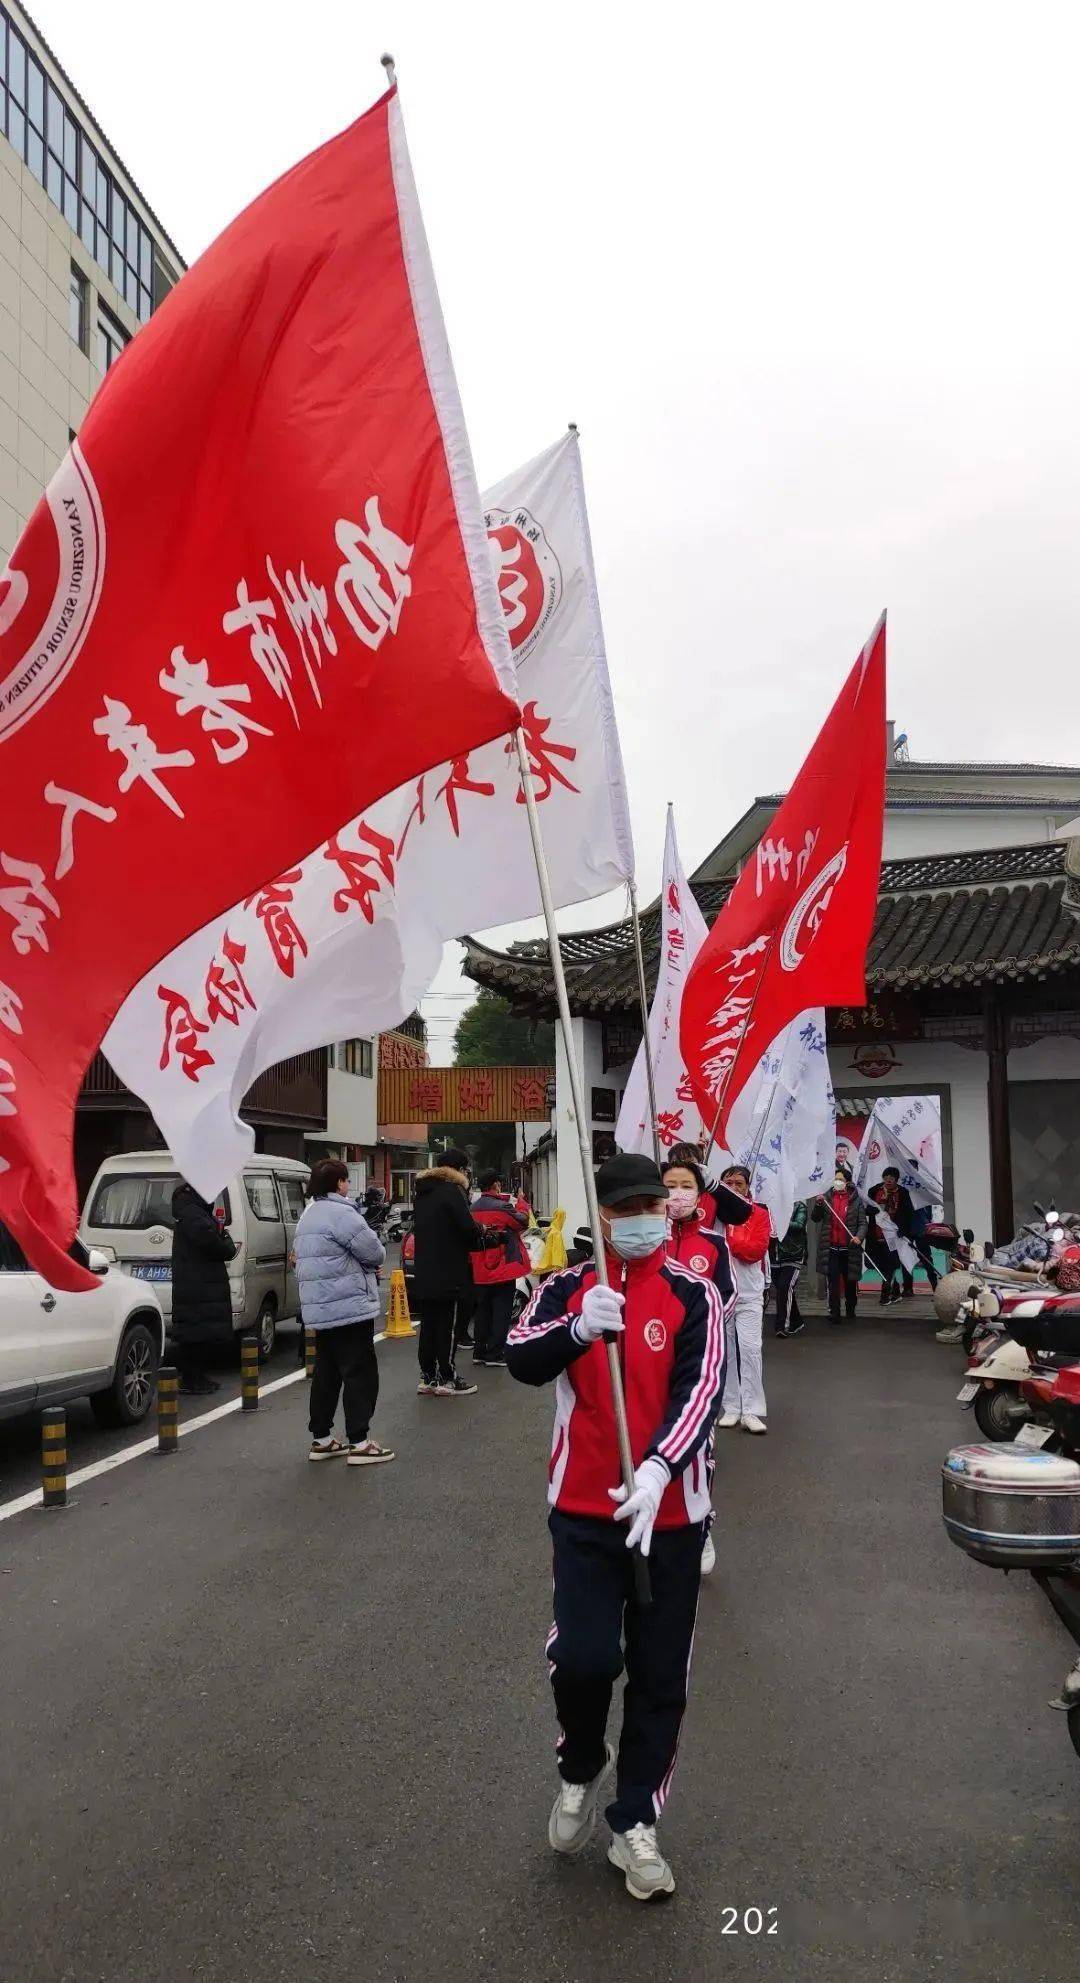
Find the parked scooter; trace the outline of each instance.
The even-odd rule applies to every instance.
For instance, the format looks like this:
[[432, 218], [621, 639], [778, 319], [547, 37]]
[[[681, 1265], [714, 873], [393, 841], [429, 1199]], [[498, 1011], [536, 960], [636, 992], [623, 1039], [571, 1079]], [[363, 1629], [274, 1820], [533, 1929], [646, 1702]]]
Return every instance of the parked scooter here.
[[937, 1335], [938, 1342], [964, 1345], [970, 1354], [970, 1337], [965, 1337], [964, 1318], [960, 1312], [968, 1302], [972, 1285], [993, 1290], [998, 1296], [1020, 1290], [1028, 1292], [1045, 1282], [1045, 1268], [1071, 1235], [1065, 1228], [1080, 1225], [1074, 1215], [1068, 1215], [1064, 1224], [1053, 1205], [1045, 1209], [1036, 1203], [1037, 1220], [1024, 1224], [1008, 1247], [997, 1249], [989, 1243], [977, 1245], [968, 1240], [968, 1260], [942, 1277], [933, 1296], [935, 1309], [942, 1326]]
[[[1028, 1568], [1080, 1645], [1080, 1296], [1053, 1292], [1004, 1306], [1000, 1320], [1007, 1335], [1028, 1353], [1029, 1371], [1022, 1388], [1033, 1415], [1006, 1450], [998, 1443], [957, 1447], [950, 1452], [942, 1471], [943, 1519], [950, 1538], [976, 1561], [1007, 1570], [1016, 1567]], [[1051, 1706], [1066, 1712], [1072, 1744], [1080, 1756], [1080, 1659], [1076, 1660]]]

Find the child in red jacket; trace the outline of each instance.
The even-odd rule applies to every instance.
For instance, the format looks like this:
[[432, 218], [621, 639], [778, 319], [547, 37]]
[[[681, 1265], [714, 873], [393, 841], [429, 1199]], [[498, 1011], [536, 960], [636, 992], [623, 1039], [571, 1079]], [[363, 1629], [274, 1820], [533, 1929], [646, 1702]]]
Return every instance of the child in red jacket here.
[[[736, 1282], [736, 1299], [732, 1333], [733, 1353], [729, 1353], [722, 1412], [716, 1424], [726, 1430], [740, 1424], [746, 1431], [763, 1436], [766, 1432], [766, 1408], [762, 1364], [763, 1320], [768, 1249], [772, 1231], [771, 1217], [765, 1204], [755, 1203], [749, 1220], [729, 1228], [727, 1236]], [[723, 1172], [723, 1183], [749, 1201], [751, 1196], [750, 1173], [736, 1164]]]
[[[513, 1377], [530, 1384], [555, 1383], [555, 1426], [548, 1472], [549, 1525], [553, 1543], [554, 1624], [547, 1644], [559, 1729], [560, 1789], [549, 1821], [549, 1842], [555, 1852], [575, 1856], [586, 1848], [596, 1828], [604, 1785], [614, 1764], [615, 1793], [605, 1812], [613, 1834], [608, 1854], [635, 1900], [649, 1901], [674, 1891], [674, 1876], [657, 1842], [656, 1827], [670, 1789], [685, 1704], [709, 1495], [706, 1452], [723, 1381], [725, 1342], [722, 1298], [709, 1273], [667, 1255], [667, 1189], [652, 1158], [626, 1153], [605, 1161], [595, 1177], [610, 1286], [601, 1285], [592, 1260], [546, 1278], [507, 1342], [507, 1364]], [[635, 1475], [631, 1494], [622, 1483], [605, 1335], [618, 1343]], [[647, 1608], [637, 1601], [628, 1545], [649, 1556], [653, 1601]], [[617, 1761], [606, 1735], [613, 1690], [625, 1664], [627, 1674]]]

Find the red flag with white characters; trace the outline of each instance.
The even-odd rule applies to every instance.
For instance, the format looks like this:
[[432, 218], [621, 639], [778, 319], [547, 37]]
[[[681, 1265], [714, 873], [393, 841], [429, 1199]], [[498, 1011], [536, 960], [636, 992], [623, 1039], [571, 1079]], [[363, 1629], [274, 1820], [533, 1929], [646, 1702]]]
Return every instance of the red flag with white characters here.
[[865, 955], [873, 926], [881, 858], [885, 781], [885, 619], [883, 615], [843, 688], [792, 787], [733, 888], [691, 970], [682, 1001], [681, 1044], [694, 1095], [706, 1127], [723, 1146], [730, 1110], [761, 1056], [795, 1015], [811, 1007], [865, 1002]]
[[[432, 766], [504, 733], [518, 721], [513, 665], [394, 90], [358, 121], [275, 183], [214, 242], [113, 366], [0, 580], [0, 1216], [38, 1269], [61, 1288], [92, 1284], [66, 1253], [77, 1220], [71, 1158], [75, 1101], [86, 1066], [129, 988], [187, 935], [239, 900], [256, 897], [267, 935], [287, 958], [296, 939], [288, 910], [293, 864], [367, 805]], [[197, 1059], [205, 1025], [174, 986], [166, 1049]]]

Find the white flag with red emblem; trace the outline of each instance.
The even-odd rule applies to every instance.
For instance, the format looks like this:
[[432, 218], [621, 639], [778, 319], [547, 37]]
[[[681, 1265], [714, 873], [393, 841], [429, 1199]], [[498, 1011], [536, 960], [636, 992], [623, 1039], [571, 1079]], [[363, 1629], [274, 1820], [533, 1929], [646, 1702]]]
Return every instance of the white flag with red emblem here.
[[[120, 1078], [148, 1103], [184, 1175], [211, 1198], [251, 1153], [253, 1137], [237, 1113], [255, 1076], [283, 1059], [346, 1037], [390, 1030], [414, 1009], [438, 969], [445, 940], [540, 913], [539, 892], [514, 744], [509, 737], [454, 757], [371, 806], [307, 856], [183, 944], [131, 993], [103, 1045]], [[593, 898], [626, 881], [633, 871], [633, 846], [593, 568], [577, 437], [573, 432], [489, 492], [484, 500], [490, 551], [517, 671], [518, 689], [556, 906]], [[173, 1015], [180, 1005], [192, 1022], [180, 1036]], [[362, 732], [366, 714], [361, 703], [353, 720]]]
[[[691, 966], [707, 936], [706, 924], [681, 867], [672, 806], [668, 807], [660, 914], [660, 948], [656, 988], [649, 1016], [648, 1036], [652, 1055], [657, 1114], [657, 1135], [662, 1152], [680, 1141], [700, 1142], [702, 1122], [689, 1084], [680, 1044], [680, 1017], [683, 989]], [[654, 1149], [644, 1040], [633, 1063], [616, 1127], [616, 1143], [621, 1150], [652, 1155]]]

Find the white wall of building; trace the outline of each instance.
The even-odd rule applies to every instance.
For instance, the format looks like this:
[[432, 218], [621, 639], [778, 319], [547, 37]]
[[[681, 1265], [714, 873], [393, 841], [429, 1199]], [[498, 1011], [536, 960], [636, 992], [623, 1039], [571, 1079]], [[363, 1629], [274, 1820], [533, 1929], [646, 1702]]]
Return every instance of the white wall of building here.
[[1014, 847], [1057, 838], [1058, 829], [1076, 814], [1069, 798], [1055, 810], [1039, 803], [1028, 808], [945, 809], [903, 810], [888, 806], [886, 810], [882, 851], [885, 859], [913, 858], [968, 850], [977, 851], [995, 847]]
[[328, 1139], [371, 1147], [375, 1144], [377, 1135], [377, 1049], [373, 1054], [374, 1073], [371, 1077], [348, 1073], [333, 1065], [327, 1069], [327, 1126], [325, 1134]]

